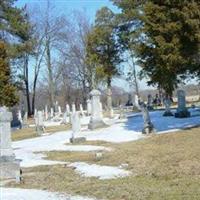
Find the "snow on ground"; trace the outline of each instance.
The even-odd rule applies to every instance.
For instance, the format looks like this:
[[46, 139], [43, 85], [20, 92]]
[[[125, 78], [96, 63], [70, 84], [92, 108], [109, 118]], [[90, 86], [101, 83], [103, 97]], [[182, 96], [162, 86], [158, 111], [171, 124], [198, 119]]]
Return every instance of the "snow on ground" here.
[[77, 172], [83, 176], [90, 177], [96, 177], [100, 179], [112, 179], [116, 178], [123, 177], [130, 175], [130, 172], [123, 169], [117, 167], [105, 166], [98, 165], [94, 164], [89, 164], [82, 162], [77, 162], [67, 165], [70, 167], [74, 167]]
[[[189, 109], [189, 110], [191, 113], [191, 117], [187, 118], [175, 118], [174, 116], [168, 117], [163, 117], [163, 115], [164, 111], [154, 111], [150, 112], [150, 115], [152, 123], [153, 123], [158, 134], [161, 133], [163, 133], [175, 131], [186, 128], [198, 125], [200, 125], [200, 111], [199, 111], [196, 109]], [[143, 121], [142, 114], [140, 113], [135, 113], [137, 114], [130, 115], [126, 123], [125, 124], [124, 128], [130, 131], [131, 130], [135, 130], [133, 131], [139, 132], [142, 130], [143, 126]], [[173, 110], [171, 111], [174, 113], [177, 111]]]
[[64, 162], [52, 161], [42, 159], [45, 158], [45, 155], [41, 153], [36, 153], [38, 152], [51, 151], [86, 151], [84, 152], [91, 151], [109, 151], [112, 149], [101, 146], [87, 145], [65, 145], [65, 143], [69, 142], [69, 140], [71, 136], [71, 131], [66, 131], [68, 132], [60, 132], [50, 135], [43, 136], [35, 138], [18, 141], [12, 143], [12, 146], [17, 159], [21, 159], [22, 160], [21, 165], [21, 167], [31, 167], [41, 165], [49, 165], [60, 164], [64, 164]]
[[3, 200], [95, 200], [87, 197], [75, 196], [68, 195], [52, 192], [45, 191], [32, 189], [26, 189], [8, 188], [0, 188], [0, 199]]

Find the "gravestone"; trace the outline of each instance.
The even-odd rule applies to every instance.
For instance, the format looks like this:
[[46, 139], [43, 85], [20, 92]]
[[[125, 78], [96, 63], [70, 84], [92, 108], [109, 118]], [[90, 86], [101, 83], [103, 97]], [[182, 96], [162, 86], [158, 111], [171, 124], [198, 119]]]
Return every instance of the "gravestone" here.
[[90, 115], [91, 113], [91, 100], [89, 98], [87, 101], [87, 115]]
[[23, 121], [22, 119], [23, 123], [22, 126], [25, 127], [29, 126], [28, 125], [28, 113], [26, 111], [23, 117]]
[[55, 113], [58, 113], [58, 108], [59, 104], [58, 106], [58, 101], [56, 101], [54, 106], [55, 110]]
[[67, 113], [66, 111], [63, 115], [63, 118], [61, 124], [67, 124]]
[[38, 111], [37, 113], [36, 124], [36, 128], [37, 134], [40, 135], [38, 136], [43, 135], [41, 134], [45, 132], [44, 123], [43, 112], [42, 111]]
[[190, 117], [190, 112], [187, 110], [186, 105], [185, 91], [183, 90], [179, 90], [177, 91], [178, 101], [178, 107], [176, 111], [175, 116], [177, 118], [183, 118]]
[[66, 104], [66, 111], [68, 117], [70, 114], [70, 108], [68, 104]]
[[168, 95], [166, 95], [166, 96], [163, 101], [163, 102], [165, 106], [165, 111], [163, 115], [164, 116], [173, 116], [173, 113], [172, 113], [170, 108], [172, 103], [172, 102]]
[[113, 118], [113, 114], [112, 101], [112, 92], [110, 88], [107, 90], [107, 108], [108, 116], [109, 118]]
[[144, 127], [142, 131], [143, 134], [149, 134], [154, 132], [154, 126], [151, 121], [149, 113], [147, 106], [144, 102], [140, 101], [139, 100], [139, 105], [142, 112], [143, 117], [144, 121]]
[[74, 103], [72, 105], [72, 113], [75, 113], [76, 111], [76, 107]]
[[11, 130], [10, 125], [12, 118], [12, 113], [7, 111], [7, 108], [5, 107], [1, 107], [0, 110], [0, 179], [6, 178], [15, 178], [17, 182], [18, 181], [20, 180], [20, 160], [16, 159], [12, 148], [11, 145]]
[[48, 106], [46, 104], [45, 109], [45, 120], [47, 121], [49, 117], [48, 114]]
[[62, 114], [61, 106], [58, 106], [58, 115], [61, 116]]
[[152, 95], [150, 93], [148, 96], [147, 102], [147, 106], [148, 110], [153, 110], [153, 102]]
[[120, 105], [119, 109], [120, 107], [120, 112], [119, 119], [124, 119], [125, 117], [124, 110], [122, 105]]
[[20, 127], [19, 128], [21, 129], [23, 125], [23, 121], [20, 109], [18, 112], [18, 119], [20, 122]]
[[90, 121], [88, 127], [88, 128], [92, 130], [97, 128], [106, 127], [106, 125], [103, 121], [102, 116], [100, 102], [100, 95], [101, 95], [100, 91], [96, 90], [92, 90], [90, 94], [91, 96], [91, 103], [92, 109]]
[[72, 112], [70, 117], [71, 119], [72, 131], [72, 135], [70, 139], [71, 144], [72, 143], [76, 143], [83, 142], [86, 140], [84, 137], [76, 137], [77, 134], [80, 133], [81, 129], [80, 114], [79, 112]]
[[54, 116], [54, 112], [53, 108], [51, 108], [50, 113], [51, 120]]
[[80, 106], [80, 112], [82, 116], [85, 116], [83, 109], [83, 107], [81, 103]]

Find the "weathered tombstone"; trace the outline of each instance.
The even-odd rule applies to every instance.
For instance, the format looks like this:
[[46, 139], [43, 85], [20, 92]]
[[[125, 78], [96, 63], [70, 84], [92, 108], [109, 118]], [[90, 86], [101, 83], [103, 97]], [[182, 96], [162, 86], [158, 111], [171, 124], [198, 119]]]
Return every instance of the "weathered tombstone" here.
[[165, 111], [163, 115], [164, 116], [173, 116], [173, 114], [170, 109], [172, 102], [168, 95], [166, 95], [166, 96], [163, 101], [163, 102], [165, 106]]
[[76, 111], [76, 107], [74, 103], [72, 105], [72, 113], [75, 113]]
[[45, 132], [44, 123], [43, 112], [42, 111], [38, 111], [37, 114], [36, 125], [36, 129], [37, 133], [39, 136], [43, 133]]
[[100, 91], [96, 90], [92, 90], [90, 94], [92, 96], [91, 100], [92, 99], [91, 103], [92, 107], [92, 111], [90, 121], [88, 127], [88, 128], [93, 130], [94, 129], [104, 127], [107, 125], [103, 122], [102, 117], [100, 103], [100, 95], [101, 95]]
[[183, 90], [179, 90], [177, 91], [178, 101], [178, 107], [176, 112], [175, 115], [176, 118], [183, 118], [190, 117], [190, 112], [187, 110], [186, 105], [185, 91]]
[[107, 107], [108, 117], [112, 118], [113, 116], [112, 100], [112, 92], [110, 88], [107, 90]]
[[51, 108], [50, 113], [51, 120], [54, 116], [54, 112], [53, 108]]
[[62, 114], [61, 106], [58, 106], [58, 115], [61, 116]]
[[85, 116], [83, 109], [83, 107], [81, 103], [80, 106], [80, 112], [82, 116]]
[[91, 100], [89, 98], [87, 101], [87, 114], [90, 115], [91, 113]]
[[55, 113], [58, 113], [58, 105], [59, 107], [58, 102], [57, 100], [55, 103], [55, 107], [54, 105], [55, 109]]
[[71, 118], [72, 130], [72, 135], [70, 139], [70, 142], [73, 143], [84, 142], [86, 139], [83, 137], [76, 137], [76, 136], [81, 130], [80, 114], [79, 112], [72, 112], [70, 118]]
[[153, 110], [153, 103], [152, 105], [153, 101], [152, 96], [150, 93], [148, 96], [147, 102], [147, 106], [148, 110]]
[[23, 123], [23, 126], [26, 127], [28, 126], [28, 113], [26, 111], [23, 117], [23, 121], [22, 119]]
[[15, 159], [15, 156], [11, 146], [11, 130], [10, 125], [12, 118], [12, 113], [7, 111], [6, 107], [1, 107], [0, 110], [0, 179], [7, 178], [15, 178], [18, 183], [20, 180], [20, 160]]
[[70, 114], [70, 108], [68, 104], [66, 104], [66, 111], [68, 117]]
[[67, 124], [67, 113], [66, 111], [63, 115], [63, 118], [61, 124]]
[[140, 101], [139, 100], [139, 105], [142, 112], [143, 117], [144, 121], [144, 127], [142, 131], [143, 134], [149, 134], [154, 132], [154, 126], [151, 121], [149, 113], [147, 106], [144, 102]]
[[[103, 109], [102, 104], [103, 103], [99, 102], [100, 106], [100, 112], [102, 119], [103, 117]], [[113, 113], [112, 112], [112, 114], [113, 114]]]
[[48, 106], [46, 104], [45, 109], [45, 120], [47, 121], [49, 117], [48, 116]]
[[22, 127], [23, 123], [22, 114], [21, 116], [21, 111], [19, 109], [18, 114], [18, 119], [20, 122], [20, 130]]
[[125, 118], [124, 110], [122, 105], [120, 105], [120, 114], [119, 119], [121, 119]]

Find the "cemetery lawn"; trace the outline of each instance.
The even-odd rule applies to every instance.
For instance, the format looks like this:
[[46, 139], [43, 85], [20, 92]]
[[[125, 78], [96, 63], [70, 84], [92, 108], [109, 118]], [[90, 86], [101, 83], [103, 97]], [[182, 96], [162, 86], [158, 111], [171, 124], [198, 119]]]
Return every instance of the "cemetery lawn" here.
[[92, 142], [86, 142], [89, 144], [101, 145], [113, 148], [113, 151], [103, 153], [103, 158], [96, 162], [94, 152], [50, 152], [47, 154], [49, 159], [72, 162], [79, 161], [101, 165], [119, 166], [123, 163], [129, 164], [125, 169], [133, 173], [128, 177], [115, 179], [101, 180], [95, 178], [83, 177], [78, 174], [71, 168], [65, 167], [64, 165], [42, 166], [32, 168], [24, 169], [24, 182], [19, 185], [11, 184], [8, 186], [27, 188], [31, 188], [68, 193], [85, 196], [95, 197], [98, 199], [121, 200], [141, 200], [146, 199], [151, 200], [164, 199], [169, 200], [196, 199], [200, 199], [200, 128], [195, 128], [173, 133], [150, 136], [146, 139], [124, 143], [120, 143]]
[[[12, 141], [17, 141], [21, 140], [26, 139], [37, 137], [38, 137], [37, 133], [35, 129], [35, 127], [29, 127], [27, 128], [19, 129], [12, 133]], [[66, 124], [68, 125], [64, 125], [54, 126], [46, 127], [45, 129], [47, 133], [54, 133], [60, 131], [65, 131], [70, 129], [70, 124]]]

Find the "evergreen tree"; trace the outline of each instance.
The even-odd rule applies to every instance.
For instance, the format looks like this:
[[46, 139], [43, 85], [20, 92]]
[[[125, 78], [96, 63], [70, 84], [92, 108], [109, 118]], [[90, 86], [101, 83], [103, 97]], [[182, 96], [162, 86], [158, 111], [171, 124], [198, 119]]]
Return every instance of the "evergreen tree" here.
[[[192, 72], [194, 73], [198, 71], [200, 67], [198, 58], [200, 38], [200, 1], [196, 0], [189, 1], [185, 0], [165, 0], [161, 1], [151, 0], [146, 1], [126, 0], [113, 0], [115, 4], [119, 6], [122, 10], [122, 14], [126, 27], [124, 32], [128, 33], [130, 45], [135, 51], [139, 59], [139, 63], [143, 70], [144, 74], [148, 75], [150, 78], [149, 84], [158, 85], [164, 89], [170, 96], [174, 89], [181, 80], [184, 79], [187, 72]], [[134, 21], [140, 25], [133, 27]]]
[[16, 89], [13, 84], [11, 78], [11, 74], [9, 64], [9, 59], [7, 55], [5, 42], [1, 41], [0, 44], [0, 106], [12, 106], [16, 104], [18, 100], [17, 96], [16, 95]]

